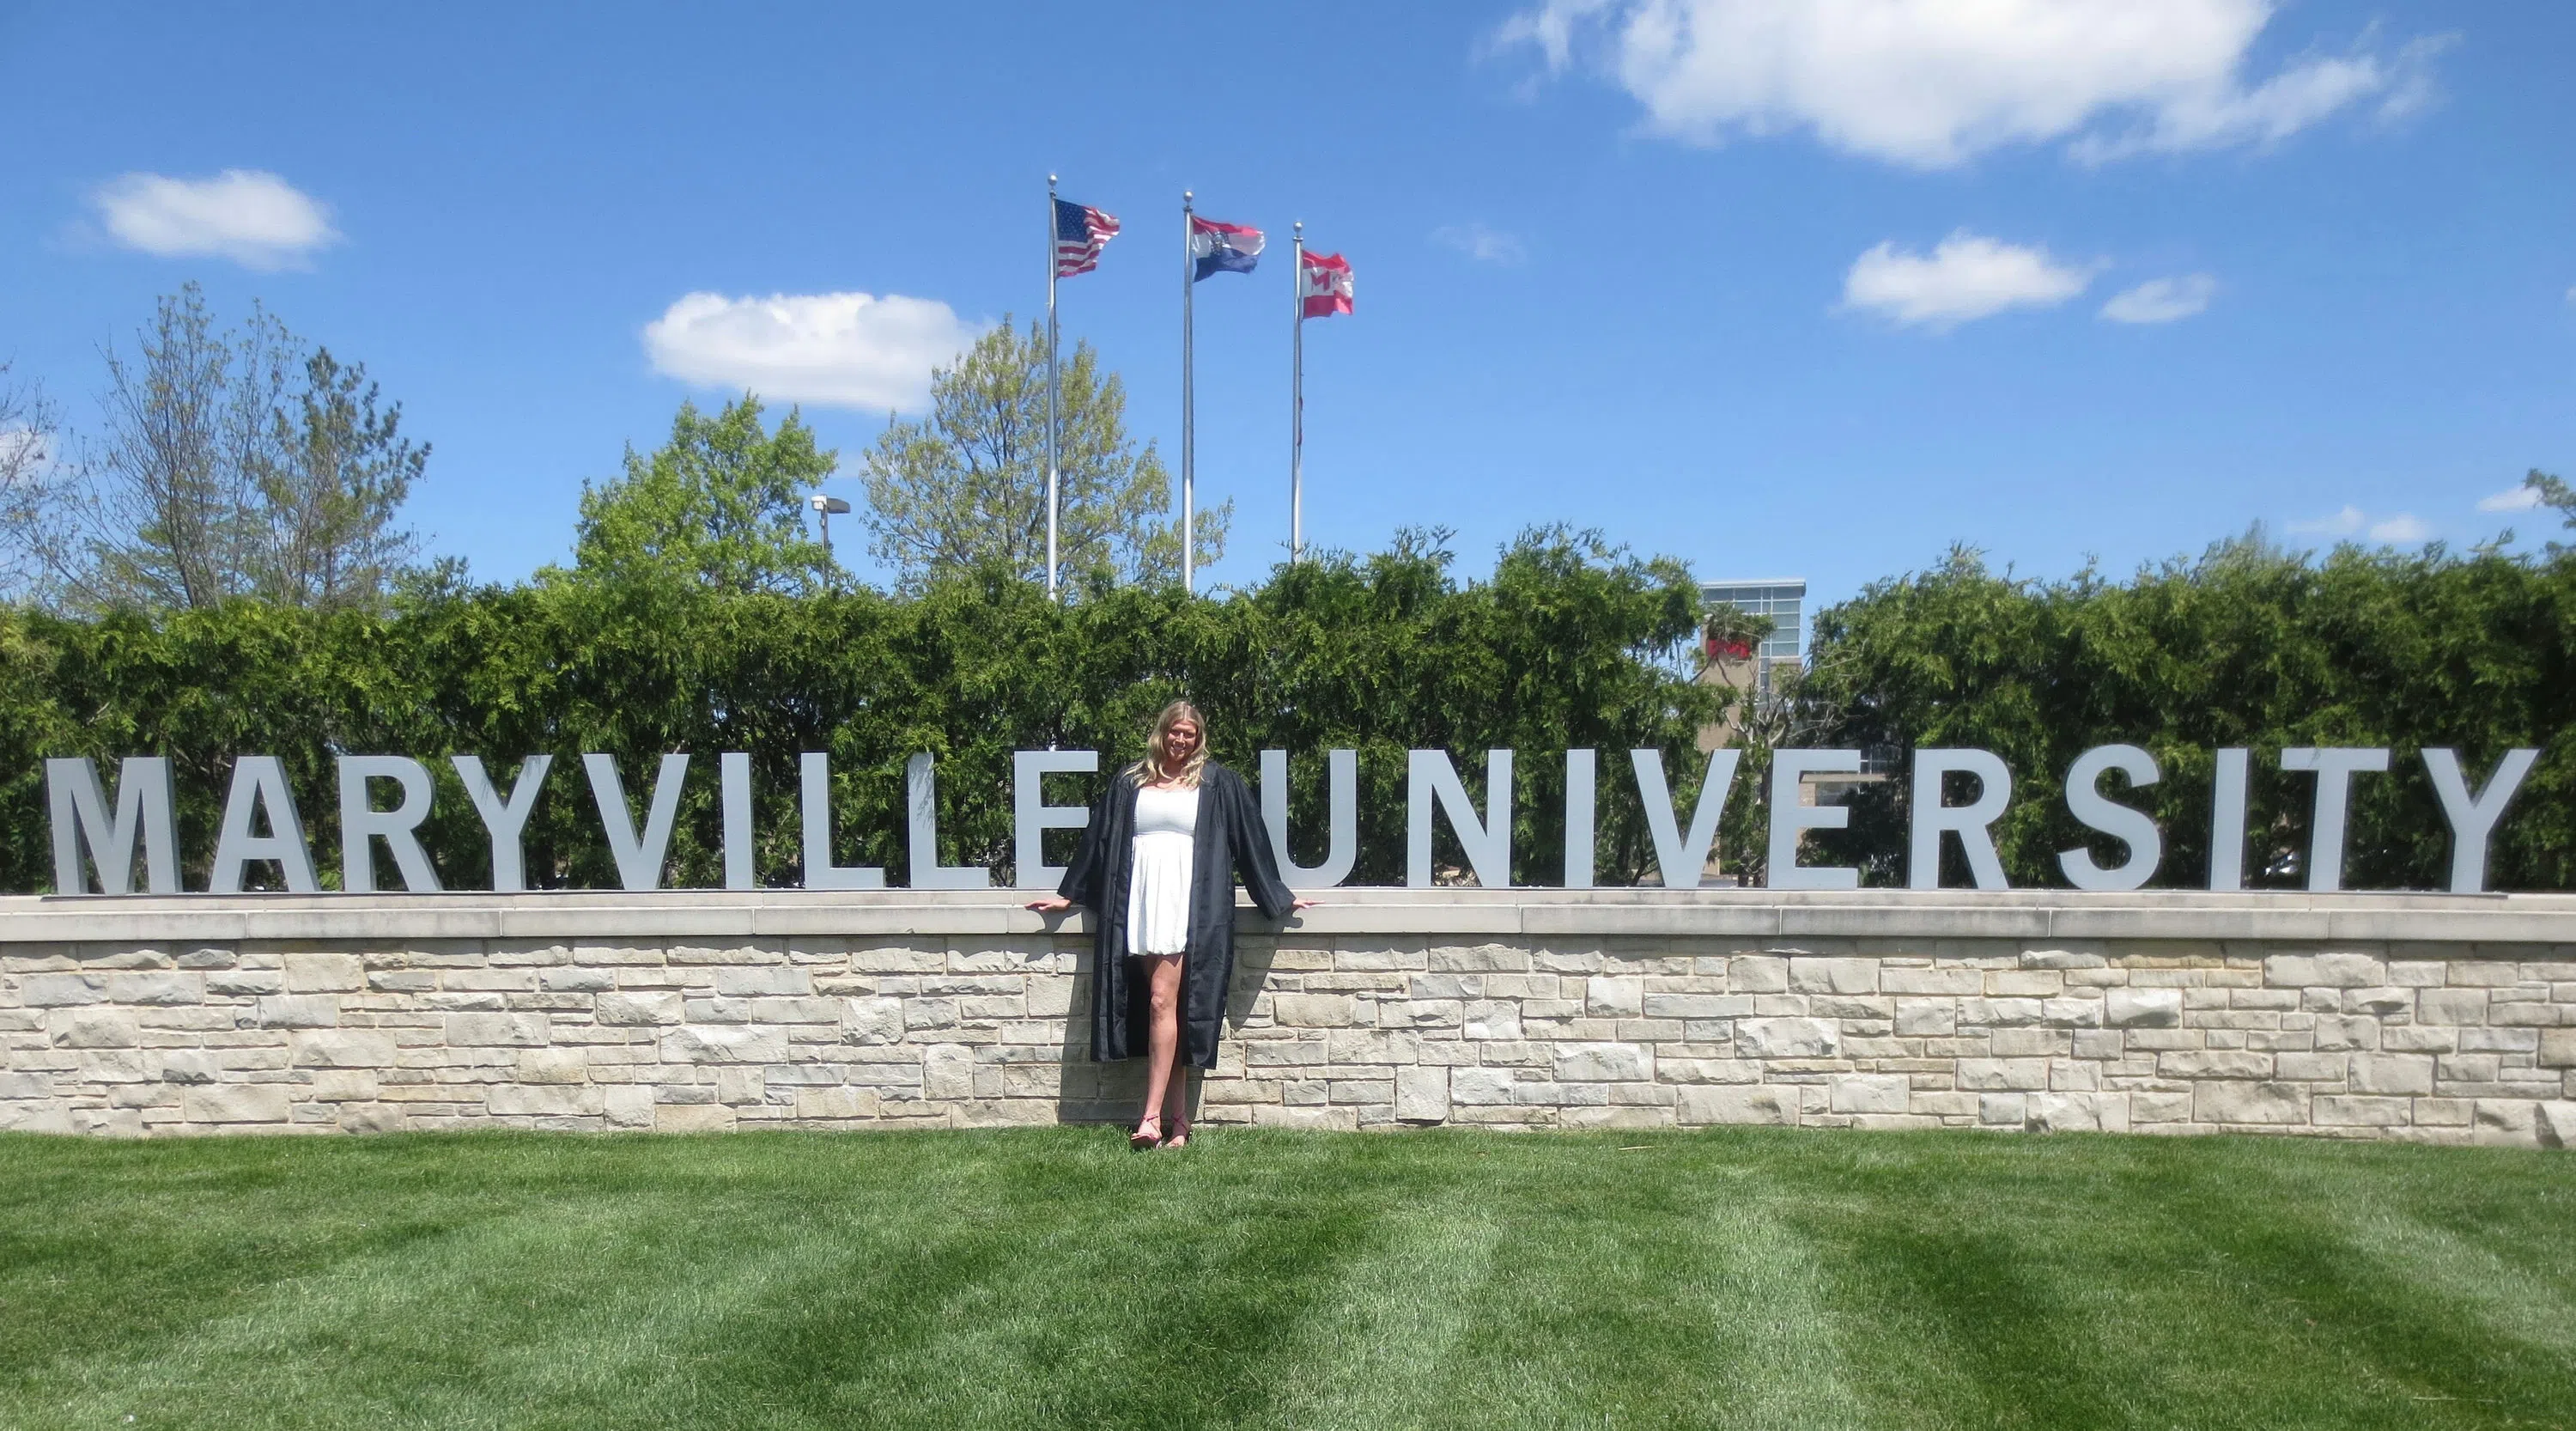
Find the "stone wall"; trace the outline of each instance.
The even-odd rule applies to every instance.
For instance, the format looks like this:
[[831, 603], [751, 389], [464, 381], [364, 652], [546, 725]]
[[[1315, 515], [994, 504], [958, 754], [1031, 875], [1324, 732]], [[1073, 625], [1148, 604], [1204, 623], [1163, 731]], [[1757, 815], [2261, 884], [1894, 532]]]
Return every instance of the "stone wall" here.
[[[1283, 931], [1248, 913], [1222, 1065], [1203, 1086], [1203, 1121], [1343, 1129], [1452, 1123], [1524, 1129], [1762, 1123], [1841, 1127], [2250, 1131], [2446, 1141], [2576, 1145], [2576, 897], [2498, 896], [1456, 891], [1343, 891]], [[1088, 942], [1078, 921], [1046, 927], [1007, 894], [835, 894], [781, 891], [746, 894], [0, 899], [0, 1128], [111, 1134], [526, 1127], [569, 1130], [993, 1125], [1132, 1118], [1141, 1066], [1087, 1061]]]

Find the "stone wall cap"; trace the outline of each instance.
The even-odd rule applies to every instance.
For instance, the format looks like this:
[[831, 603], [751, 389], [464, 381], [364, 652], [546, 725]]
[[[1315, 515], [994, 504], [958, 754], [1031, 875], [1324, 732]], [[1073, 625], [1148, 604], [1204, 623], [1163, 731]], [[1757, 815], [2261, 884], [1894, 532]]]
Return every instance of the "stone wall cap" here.
[[[2151, 891], [2092, 895], [2059, 890], [1819, 891], [1630, 888], [1583, 890], [1371, 887], [1309, 892], [1320, 905], [1278, 925], [1244, 905], [1237, 916], [1246, 933], [1601, 936], [1912, 937], [2022, 939], [2262, 939], [2327, 942], [2420, 941], [2576, 945], [2576, 895]], [[777, 889], [348, 895], [0, 896], [0, 945], [255, 940], [551, 939], [601, 935], [653, 939], [904, 934], [979, 935], [1090, 931], [1084, 913], [1042, 917], [1022, 909], [1031, 891], [813, 891]]]

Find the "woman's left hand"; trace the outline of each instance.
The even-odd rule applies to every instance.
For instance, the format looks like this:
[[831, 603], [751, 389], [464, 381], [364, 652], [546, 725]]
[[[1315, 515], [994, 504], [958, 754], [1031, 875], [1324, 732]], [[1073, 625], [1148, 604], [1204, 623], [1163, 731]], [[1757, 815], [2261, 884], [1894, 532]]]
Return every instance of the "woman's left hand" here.
[[1299, 911], [1316, 907], [1319, 901], [1311, 899], [1301, 899], [1292, 899], [1292, 912]]

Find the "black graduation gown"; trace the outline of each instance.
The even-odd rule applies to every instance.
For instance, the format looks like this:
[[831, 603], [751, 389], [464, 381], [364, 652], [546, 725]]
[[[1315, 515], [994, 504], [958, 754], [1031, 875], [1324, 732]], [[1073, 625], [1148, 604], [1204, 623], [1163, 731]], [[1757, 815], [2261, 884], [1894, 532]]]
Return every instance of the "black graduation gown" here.
[[[1187, 955], [1181, 1001], [1182, 1056], [1188, 1064], [1206, 1070], [1215, 1064], [1234, 960], [1235, 878], [1239, 872], [1255, 903], [1271, 919], [1285, 919], [1293, 910], [1293, 894], [1280, 878], [1270, 841], [1249, 788], [1236, 773], [1212, 761], [1203, 767], [1195, 828]], [[1097, 804], [1058, 894], [1091, 910], [1095, 932], [1091, 1057], [1098, 1062], [1146, 1054], [1150, 1033], [1149, 984], [1130, 967], [1126, 923], [1138, 781], [1124, 772], [1113, 779]]]

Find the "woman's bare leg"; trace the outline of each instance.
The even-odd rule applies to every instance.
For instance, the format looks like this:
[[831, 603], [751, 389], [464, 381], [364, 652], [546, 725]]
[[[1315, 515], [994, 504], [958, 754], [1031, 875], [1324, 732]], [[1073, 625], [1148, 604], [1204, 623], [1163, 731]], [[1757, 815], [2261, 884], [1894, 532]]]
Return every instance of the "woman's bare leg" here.
[[[1178, 1043], [1178, 1007], [1184, 960], [1177, 956], [1153, 958], [1150, 962], [1150, 1024], [1147, 1081], [1144, 1102], [1145, 1116], [1159, 1116], [1172, 1078]], [[1179, 1083], [1186, 1089], [1186, 1069]]]

